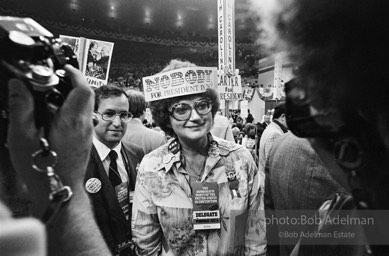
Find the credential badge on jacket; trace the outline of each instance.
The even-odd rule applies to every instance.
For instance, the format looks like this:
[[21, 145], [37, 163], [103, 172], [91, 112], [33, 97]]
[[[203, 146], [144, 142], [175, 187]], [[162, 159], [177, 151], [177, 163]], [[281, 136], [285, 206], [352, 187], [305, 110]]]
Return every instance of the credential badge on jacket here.
[[211, 157], [215, 158], [219, 156], [220, 152], [218, 145], [219, 144], [215, 141], [212, 141], [209, 146], [208, 155]]

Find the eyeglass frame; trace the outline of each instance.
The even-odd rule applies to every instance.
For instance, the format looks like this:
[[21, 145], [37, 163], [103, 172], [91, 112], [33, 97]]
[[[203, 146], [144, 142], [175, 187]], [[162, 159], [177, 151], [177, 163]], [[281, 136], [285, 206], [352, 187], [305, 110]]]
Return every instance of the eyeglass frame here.
[[[104, 118], [104, 115], [106, 115], [109, 113], [103, 113], [96, 111], [94, 112], [97, 113], [101, 115], [102, 120], [107, 121], [114, 121], [117, 115], [118, 117], [119, 115], [119, 119], [124, 122], [128, 121], [133, 116], [131, 112], [123, 112], [117, 113], [113, 111], [111, 111], [115, 113], [113, 117], [111, 118], [113, 119], [108, 119]], [[127, 113], [127, 119], [123, 119], [120, 115], [124, 113]]]
[[[213, 108], [213, 102], [211, 99], [207, 98], [201, 98], [197, 100], [196, 100], [193, 105], [190, 105], [186, 103], [177, 103], [173, 105], [172, 110], [173, 111], [168, 111], [168, 114], [178, 121], [186, 121], [190, 119], [190, 117], [192, 114], [193, 109], [195, 109], [196, 113], [200, 116], [203, 116], [211, 112]], [[177, 105], [185, 105], [189, 106], [190, 110], [190, 113], [188, 117], [184, 119], [180, 119], [175, 116], [174, 114], [174, 110]], [[197, 104], [203, 101], [207, 101], [210, 107], [208, 112], [203, 114], [199, 113], [197, 109], [196, 108]]]

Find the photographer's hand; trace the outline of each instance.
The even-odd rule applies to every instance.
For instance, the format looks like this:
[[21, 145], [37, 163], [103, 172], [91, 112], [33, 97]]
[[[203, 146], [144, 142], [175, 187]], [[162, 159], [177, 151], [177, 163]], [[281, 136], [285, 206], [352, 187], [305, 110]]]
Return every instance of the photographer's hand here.
[[[68, 65], [66, 70], [72, 81], [73, 88], [56, 116], [51, 128], [48, 140], [52, 150], [56, 152], [58, 156], [58, 162], [55, 168], [56, 173], [60, 176], [64, 184], [69, 186], [76, 192], [82, 190], [83, 177], [92, 143], [92, 116], [94, 100], [94, 95], [92, 90], [81, 73]], [[11, 160], [15, 168], [23, 179], [33, 196], [34, 203], [42, 206], [45, 197], [47, 199], [49, 189], [45, 175], [37, 172], [31, 168], [32, 163], [31, 154], [35, 152], [39, 149], [39, 141], [43, 132], [35, 127], [33, 99], [30, 92], [21, 80], [12, 79], [9, 84], [9, 97], [10, 119], [8, 138], [8, 145], [10, 150]], [[36, 212], [40, 217], [46, 207], [41, 210]]]
[[[72, 82], [73, 87], [65, 102], [57, 114], [53, 122], [48, 139], [51, 149], [58, 154], [58, 162], [54, 169], [65, 185], [70, 186], [73, 191], [73, 196], [60, 211], [58, 218], [53, 229], [49, 229], [49, 252], [55, 249], [55, 254], [74, 255], [82, 254], [87, 255], [110, 255], [95, 222], [89, 200], [83, 187], [83, 180], [92, 144], [92, 136], [93, 132], [92, 118], [94, 99], [94, 94], [83, 75], [68, 64], [65, 69]], [[49, 187], [48, 180], [45, 174], [39, 173], [32, 168], [31, 155], [39, 149], [39, 140], [43, 133], [35, 127], [33, 98], [26, 86], [20, 80], [12, 79], [9, 83], [9, 97], [10, 119], [8, 134], [8, 145], [10, 150], [11, 160], [14, 167], [27, 186], [33, 202], [35, 216], [41, 217], [48, 205]]]

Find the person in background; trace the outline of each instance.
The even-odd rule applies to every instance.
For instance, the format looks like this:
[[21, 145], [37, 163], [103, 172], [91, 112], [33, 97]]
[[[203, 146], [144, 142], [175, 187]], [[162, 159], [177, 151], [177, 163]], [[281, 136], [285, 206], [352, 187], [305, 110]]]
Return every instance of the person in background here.
[[89, 47], [87, 58], [87, 72], [91, 74], [95, 71], [96, 67], [97, 57], [98, 51], [98, 46], [97, 42], [93, 41], [91, 41]]
[[[283, 210], [302, 210], [301, 212], [309, 210], [316, 210], [327, 200], [331, 198], [337, 193], [346, 193], [346, 190], [329, 174], [318, 155], [314, 150], [307, 139], [296, 137], [293, 133], [289, 132], [276, 139], [269, 153], [265, 167], [265, 209], [268, 210], [277, 217], [281, 219]], [[291, 232], [290, 227], [286, 227], [282, 225], [275, 224], [267, 226], [267, 239], [272, 244], [277, 246], [269, 246], [267, 251], [273, 255], [289, 256], [295, 246], [287, 242], [289, 238], [278, 237], [279, 233]], [[294, 231], [300, 233], [297, 227]], [[271, 218], [269, 213], [266, 217]]]
[[[287, 56], [294, 65], [294, 79], [285, 83], [286, 100], [288, 107], [288, 125], [293, 133], [301, 137], [307, 137], [332, 176], [350, 192], [352, 196], [338, 196], [327, 203], [322, 205], [320, 209], [324, 216], [332, 217], [345, 212], [350, 214], [342, 217], [354, 217], [368, 210], [389, 210], [389, 91], [387, 70], [389, 54], [389, 31], [386, 26], [389, 22], [389, 2], [380, 0], [362, 1], [346, 0], [342, 1], [322, 0], [324, 1], [294, 0], [290, 1], [253, 1], [257, 6], [256, 10], [260, 11], [263, 24], [263, 35], [268, 35], [262, 41], [275, 51], [285, 51]], [[387, 226], [388, 215], [380, 217], [374, 216], [374, 225], [363, 226], [356, 234], [357, 244], [346, 246], [344, 239], [336, 238], [331, 241], [331, 245], [310, 246], [305, 243], [303, 238], [294, 249], [292, 255], [389, 255], [389, 230]], [[351, 225], [323, 225], [314, 230], [322, 232], [344, 232]], [[311, 238], [310, 244], [318, 244], [321, 238]]]
[[239, 145], [238, 140], [239, 142], [239, 137], [240, 131], [238, 127], [233, 127], [232, 130], [233, 135], [235, 143], [238, 143]]
[[143, 93], [139, 91], [133, 90], [128, 90], [127, 92], [129, 104], [129, 110], [132, 115], [132, 119], [128, 121], [127, 126], [127, 131], [122, 139], [122, 143], [128, 148], [134, 147], [141, 148], [143, 152], [141, 159], [144, 158], [142, 157], [167, 142], [166, 137], [161, 133], [147, 127], [142, 124], [143, 120], [145, 120], [146, 106], [146, 102]]
[[105, 80], [107, 75], [108, 65], [110, 56], [109, 51], [107, 48], [107, 46], [102, 46], [101, 50], [100, 51], [97, 55], [96, 58], [96, 62], [97, 66], [101, 67], [101, 68], [103, 72], [103, 76], [100, 78], [104, 80]]
[[267, 126], [268, 125], [270, 124], [270, 118], [271, 118], [269, 114], [265, 114], [267, 115], [264, 115], [263, 122], [262, 124]]
[[[140, 164], [135, 192], [132, 223], [134, 240], [139, 248], [138, 255], [144, 255], [266, 255], [265, 229], [263, 205], [264, 176], [258, 177], [257, 167], [247, 149], [232, 142], [213, 136], [210, 132], [214, 122], [215, 115], [219, 108], [218, 94], [214, 89], [197, 86], [199, 90], [187, 95], [181, 95], [149, 102], [153, 119], [165, 132], [174, 138], [171, 142], [146, 155]], [[162, 73], [186, 67], [197, 68], [193, 63], [172, 60]], [[211, 202], [198, 199], [204, 192], [218, 199]], [[211, 221], [210, 224], [202, 225], [202, 220]]]
[[244, 121], [243, 119], [239, 114], [236, 118], [236, 126], [241, 130], [242, 130], [244, 125], [243, 123]]
[[[64, 69], [72, 84], [73, 88], [58, 113], [52, 125], [48, 139], [51, 149], [57, 153], [58, 160], [54, 170], [65, 185], [70, 187], [73, 193], [72, 197], [57, 212], [51, 225], [46, 227], [40, 220], [48, 208], [50, 189], [47, 175], [36, 171], [32, 166], [30, 159], [39, 148], [40, 132], [35, 126], [34, 111], [34, 100], [31, 93], [22, 81], [14, 79], [9, 80], [9, 125], [7, 139], [7, 144], [11, 161], [18, 176], [26, 186], [32, 202], [32, 209], [34, 217], [14, 219], [5, 205], [0, 202], [0, 247], [2, 256], [30, 255], [34, 256], [51, 255], [109, 255], [109, 250], [95, 221], [89, 200], [82, 183], [92, 142], [92, 133], [93, 93], [82, 73], [67, 64]], [[2, 155], [0, 161], [3, 162], [7, 156]], [[2, 134], [7, 132], [1, 129]]]
[[234, 141], [234, 137], [232, 133], [232, 129], [230, 123], [227, 118], [220, 114], [220, 112], [218, 111], [215, 116], [214, 124], [211, 130], [211, 133], [216, 136], [220, 138], [222, 138], [229, 141]]
[[131, 215], [132, 199], [136, 178], [136, 167], [143, 157], [141, 149], [134, 146], [128, 148], [122, 144], [122, 139], [127, 130], [127, 123], [130, 117], [128, 97], [122, 89], [116, 86], [109, 85], [105, 85], [95, 89], [95, 104], [93, 117], [94, 127], [93, 146], [84, 179], [85, 183], [85, 188], [91, 199], [97, 222], [108, 245], [111, 251], [114, 255], [132, 255], [133, 245], [131, 241]]
[[256, 125], [257, 129], [256, 128], [257, 133], [256, 150], [257, 157], [258, 155], [259, 157], [259, 152], [260, 140], [264, 131], [266, 128], [270, 123], [270, 115], [267, 114], [263, 116], [263, 122], [261, 123], [258, 122]]
[[148, 121], [147, 119], [144, 119], [142, 122], [143, 125], [147, 128], [151, 129], [152, 127], [152, 126]]
[[253, 157], [254, 160], [257, 164], [258, 158], [256, 152], [256, 126], [251, 123], [246, 123], [245, 127], [243, 128], [245, 135], [243, 139], [242, 140], [242, 146], [246, 147], [250, 152]]
[[233, 115], [232, 117], [231, 111], [228, 118], [228, 119], [230, 123], [231, 127], [234, 122]]
[[161, 132], [163, 135], [164, 133], [158, 125], [157, 127], [157, 125], [153, 120], [152, 123], [152, 128], [154, 131]]
[[251, 123], [255, 120], [254, 119], [251, 113], [250, 112], [249, 108], [248, 110], [248, 115], [246, 119], [246, 123]]
[[287, 127], [286, 118], [286, 106], [284, 102], [279, 104], [274, 108], [273, 120], [266, 128], [263, 133], [260, 140], [259, 147], [258, 159], [259, 159], [258, 163], [259, 171], [264, 172], [265, 164], [271, 148], [275, 140], [283, 134], [288, 131]]

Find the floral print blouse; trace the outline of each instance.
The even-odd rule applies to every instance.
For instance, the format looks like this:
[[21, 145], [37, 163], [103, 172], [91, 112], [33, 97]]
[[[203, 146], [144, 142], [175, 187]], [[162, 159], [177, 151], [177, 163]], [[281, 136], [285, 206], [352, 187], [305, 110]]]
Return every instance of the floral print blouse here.
[[[266, 244], [263, 196], [264, 192], [264, 177], [259, 174], [254, 161], [249, 151], [240, 145], [211, 136], [212, 141], [216, 141], [215, 147], [210, 147], [201, 179], [201, 182], [216, 182], [218, 186], [219, 200], [219, 207], [221, 218], [221, 228], [213, 230], [194, 230], [192, 222], [193, 205], [192, 200], [192, 191], [189, 180], [189, 176], [181, 161], [181, 151], [174, 154], [168, 150], [168, 143], [145, 156], [139, 167], [133, 203], [132, 224], [133, 240], [138, 246], [138, 255], [202, 255], [206, 256], [215, 255], [266, 255]], [[238, 183], [236, 188], [239, 193], [231, 193], [231, 188], [227, 175], [231, 172], [235, 172], [235, 176]]]

